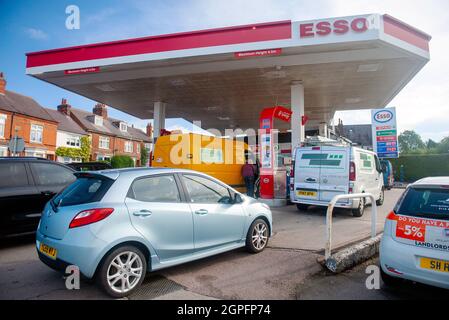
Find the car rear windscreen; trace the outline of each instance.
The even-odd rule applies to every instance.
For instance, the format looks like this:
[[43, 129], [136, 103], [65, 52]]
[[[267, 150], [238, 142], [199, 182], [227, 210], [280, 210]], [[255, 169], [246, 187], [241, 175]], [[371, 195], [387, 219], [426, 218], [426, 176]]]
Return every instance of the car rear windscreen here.
[[97, 177], [78, 177], [78, 179], [66, 188], [60, 193], [52, 200], [53, 205], [64, 207], [62, 206], [69, 206], [82, 204], [100, 201], [114, 181], [114, 180], [108, 178], [102, 177]]
[[449, 220], [449, 189], [435, 188], [409, 188], [403, 199], [396, 210], [397, 214], [412, 216]]

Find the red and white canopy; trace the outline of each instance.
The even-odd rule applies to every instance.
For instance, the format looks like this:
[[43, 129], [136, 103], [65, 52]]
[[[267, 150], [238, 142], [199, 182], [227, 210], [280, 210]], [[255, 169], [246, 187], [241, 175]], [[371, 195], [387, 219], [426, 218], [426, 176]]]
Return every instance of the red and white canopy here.
[[167, 102], [166, 117], [182, 117], [189, 120], [201, 120], [204, 128], [258, 128], [258, 113], [265, 107], [276, 105], [290, 106], [290, 86], [293, 81], [302, 80], [305, 92], [305, 112], [312, 125], [329, 120], [337, 110], [384, 107], [413, 77], [429, 60], [429, 46], [430, 36], [388, 15], [366, 15], [295, 22], [283, 21], [163, 35], [28, 53], [26, 71], [30, 75], [141, 118], [152, 118], [154, 101]]

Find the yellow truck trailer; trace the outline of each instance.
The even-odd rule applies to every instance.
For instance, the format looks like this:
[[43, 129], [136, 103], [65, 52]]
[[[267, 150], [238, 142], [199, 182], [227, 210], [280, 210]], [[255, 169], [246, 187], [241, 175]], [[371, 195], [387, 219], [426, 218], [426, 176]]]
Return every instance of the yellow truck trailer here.
[[152, 163], [152, 167], [160, 167], [181, 168], [199, 171], [210, 175], [216, 178], [242, 192], [246, 191], [244, 181], [241, 174], [241, 170], [248, 152], [248, 146], [245, 142], [236, 140], [191, 133], [185, 134], [174, 134], [158, 137], [154, 147]]

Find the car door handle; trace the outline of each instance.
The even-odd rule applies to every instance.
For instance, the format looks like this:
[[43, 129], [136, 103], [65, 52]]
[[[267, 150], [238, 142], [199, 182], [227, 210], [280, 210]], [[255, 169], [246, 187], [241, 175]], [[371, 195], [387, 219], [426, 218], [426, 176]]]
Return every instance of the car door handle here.
[[309, 178], [311, 177], [307, 178], [303, 181], [310, 183], [313, 183], [318, 181], [314, 178]]
[[133, 215], [136, 216], [144, 217], [149, 216], [153, 213], [152, 212], [148, 210], [139, 210], [141, 211], [137, 211], [133, 212]]
[[204, 215], [208, 214], [208, 210], [204, 209], [198, 209], [200, 210], [196, 210], [195, 213], [199, 215]]

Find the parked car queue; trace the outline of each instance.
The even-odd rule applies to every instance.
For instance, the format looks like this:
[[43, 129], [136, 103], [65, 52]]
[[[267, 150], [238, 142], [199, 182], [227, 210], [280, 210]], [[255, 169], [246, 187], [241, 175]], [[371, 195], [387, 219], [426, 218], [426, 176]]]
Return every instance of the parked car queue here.
[[[127, 296], [139, 286], [147, 271], [156, 270], [244, 246], [251, 252], [260, 252], [265, 248], [272, 233], [272, 223], [271, 212], [267, 206], [245, 196], [214, 178], [193, 171], [166, 169], [130, 169], [75, 173], [73, 169], [58, 163], [38, 158], [0, 158], [0, 201], [5, 210], [2, 216], [1, 235], [35, 230], [39, 220], [36, 247], [40, 260], [58, 271], [68, 264], [76, 264], [86, 277], [99, 277], [100, 282], [107, 293], [115, 297]], [[410, 185], [386, 219], [380, 250], [381, 275], [387, 285], [396, 285], [405, 279], [449, 289], [449, 177], [426, 178]], [[184, 228], [192, 221], [202, 228]], [[28, 197], [26, 201], [20, 201], [21, 197]], [[83, 252], [83, 248], [88, 248], [90, 252]], [[144, 223], [151, 218], [152, 224]], [[94, 240], [88, 235], [96, 235]]]

